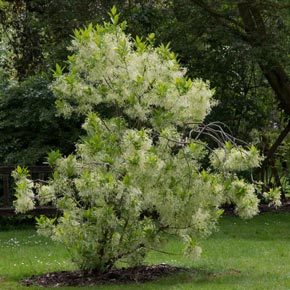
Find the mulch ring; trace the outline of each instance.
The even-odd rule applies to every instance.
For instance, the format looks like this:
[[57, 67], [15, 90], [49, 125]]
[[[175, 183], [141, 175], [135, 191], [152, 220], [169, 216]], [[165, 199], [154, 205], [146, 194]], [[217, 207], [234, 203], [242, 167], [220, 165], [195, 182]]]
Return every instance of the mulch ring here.
[[99, 274], [93, 273], [86, 273], [79, 271], [70, 271], [54, 272], [45, 274], [38, 276], [34, 276], [22, 280], [22, 284], [29, 286], [45, 286], [49, 287], [68, 286], [91, 286], [101, 284], [124, 283], [137, 282], [141, 283], [158, 279], [158, 278], [167, 276], [174, 273], [186, 272], [190, 272], [192, 271], [184, 268], [171, 266], [166, 264], [159, 264], [161, 265], [147, 266], [138, 266], [129, 268], [113, 269], [107, 272]]

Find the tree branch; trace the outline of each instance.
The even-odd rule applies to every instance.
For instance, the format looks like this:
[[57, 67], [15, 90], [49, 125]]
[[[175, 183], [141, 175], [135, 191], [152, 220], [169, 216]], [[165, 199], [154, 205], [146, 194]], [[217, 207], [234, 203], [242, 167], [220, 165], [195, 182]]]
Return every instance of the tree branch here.
[[[270, 55], [265, 54], [263, 60], [258, 60], [258, 63], [264, 75], [267, 79], [273, 90], [276, 94], [277, 98], [285, 112], [290, 116], [290, 80], [287, 74], [282, 66], [278, 60]], [[251, 2], [253, 1], [246, 1], [238, 4], [239, 13], [244, 23], [245, 29], [248, 34], [249, 38], [249, 42], [252, 47], [262, 49], [270, 42], [267, 33], [265, 24], [261, 14], [258, 7]]]
[[222, 14], [218, 12], [208, 5], [203, 2], [205, 1], [199, 0], [191, 0], [191, 2], [203, 9], [206, 12], [212, 16], [220, 23], [224, 26], [228, 28], [235, 34], [236, 34], [244, 40], [247, 40], [247, 35], [244, 31], [244, 27], [237, 21], [231, 17], [227, 15]]
[[267, 163], [268, 161], [272, 159], [276, 151], [279, 146], [283, 141], [286, 136], [287, 136], [290, 131], [290, 119], [287, 125], [284, 129], [280, 134], [276, 140], [267, 153], [266, 158], [263, 163]]

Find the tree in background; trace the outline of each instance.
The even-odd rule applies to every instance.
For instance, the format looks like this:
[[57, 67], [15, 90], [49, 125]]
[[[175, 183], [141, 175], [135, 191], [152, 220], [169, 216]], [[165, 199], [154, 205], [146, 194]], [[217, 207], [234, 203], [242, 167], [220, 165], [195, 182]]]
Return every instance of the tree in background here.
[[0, 130], [1, 134], [0, 147], [0, 159], [1, 165], [21, 164], [24, 165], [34, 165], [42, 162], [49, 151], [54, 150], [61, 149], [63, 153], [68, 154], [74, 150], [74, 143], [79, 137], [81, 131], [80, 126], [81, 118], [75, 118], [68, 121], [58, 115], [55, 106], [55, 97], [48, 87], [50, 83], [46, 76], [36, 76], [27, 78], [25, 81], [19, 82], [6, 81], [2, 86], [0, 93]]
[[[52, 74], [50, 70], [57, 60], [65, 62], [65, 46], [69, 41], [73, 26], [84, 22], [84, 15], [76, 10], [70, 11], [72, 1], [65, 1], [61, 2], [49, 1], [44, 5], [36, 1], [8, 1], [0, 7], [1, 31], [1, 65], [3, 76], [0, 80], [1, 84], [0, 101], [0, 132], [2, 137], [0, 143], [0, 164], [27, 164], [43, 163], [48, 151], [60, 148], [66, 155], [74, 150], [74, 143], [79, 136], [81, 131], [80, 125], [82, 121], [76, 117], [69, 121], [57, 116], [54, 104], [55, 98], [48, 86], [52, 79]], [[67, 8], [69, 13], [64, 13], [66, 19], [62, 21], [59, 13], [65, 12]]]
[[[216, 98], [220, 101], [220, 105], [215, 108], [209, 118], [217, 119], [224, 122], [233, 130], [234, 134], [246, 140], [251, 140], [257, 143], [266, 157], [260, 171], [261, 177], [270, 186], [281, 185], [278, 169], [281, 165], [280, 158], [287, 160], [285, 149], [289, 144], [287, 138], [290, 129], [289, 122], [289, 96], [288, 92], [289, 48], [289, 4], [285, 1], [206, 1], [185, 0], [177, 1], [170, 1], [166, 20], [158, 33], [164, 41], [168, 37], [172, 39], [172, 47], [178, 53], [181, 60], [188, 68], [193, 77], [197, 75], [205, 79], [209, 79], [212, 85], [216, 90]], [[284, 149], [278, 150], [281, 145]]]

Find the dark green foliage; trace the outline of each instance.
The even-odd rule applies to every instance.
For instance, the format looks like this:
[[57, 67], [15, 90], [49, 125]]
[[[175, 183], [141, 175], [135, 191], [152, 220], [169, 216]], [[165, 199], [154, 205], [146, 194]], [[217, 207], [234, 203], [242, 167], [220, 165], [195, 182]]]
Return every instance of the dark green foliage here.
[[1, 232], [6, 231], [8, 231], [16, 229], [30, 229], [35, 228], [36, 221], [34, 216], [24, 215], [17, 215], [13, 216], [0, 216], [0, 230]]
[[55, 63], [61, 63], [66, 60], [67, 52], [67, 47], [70, 43], [73, 30], [81, 28], [91, 23], [102, 23], [107, 17], [107, 12], [115, 4], [122, 13], [122, 18], [127, 19], [130, 24], [130, 32], [134, 35], [145, 35], [151, 32], [157, 27], [162, 25], [164, 10], [161, 9], [164, 5], [159, 4], [160, 1], [127, 1], [99, 0], [95, 1], [87, 0], [60, 0], [56, 1], [40, 0], [19, 0], [17, 1], [11, 1], [9, 6], [2, 10], [0, 8], [0, 24], [6, 32], [12, 29], [13, 32], [9, 38], [10, 44], [14, 51], [14, 65], [16, 69], [18, 78], [24, 79], [28, 76], [55, 66]]
[[49, 80], [44, 75], [37, 77], [31, 77], [24, 81], [3, 86], [0, 92], [0, 164], [22, 164], [26, 165], [33, 164], [42, 163], [49, 150], [60, 148], [65, 155], [74, 149], [73, 144], [80, 135], [80, 121], [76, 117], [72, 120], [65, 120], [61, 117], [56, 116], [55, 99], [48, 87]]
[[66, 47], [70, 41], [70, 36], [74, 28], [84, 25], [86, 21], [88, 21], [93, 18], [98, 7], [97, 3], [92, 5], [91, 1], [86, 1], [73, 0], [69, 1], [65, 0], [55, 1], [41, 1], [37, 0], [33, 1], [20, 0], [18, 1], [12, 1], [6, 9], [1, 12], [1, 23], [4, 31], [13, 31], [9, 39], [10, 44], [14, 51], [14, 65], [19, 79], [24, 79], [28, 76], [47, 69], [53, 67], [55, 63], [65, 59], [67, 54]]
[[[230, 127], [234, 135], [251, 142], [252, 137], [251, 132], [253, 128], [259, 130], [268, 124], [270, 112], [276, 107], [273, 94], [267, 82], [261, 72], [255, 60], [249, 45], [245, 43], [239, 34], [218, 22], [214, 17], [195, 4], [191, 1], [185, 0], [179, 0], [177, 1], [172, 1], [172, 5], [168, 7], [168, 12], [163, 23], [163, 27], [158, 28], [159, 34], [163, 39], [163, 42], [171, 41], [172, 50], [178, 53], [179, 58], [188, 69], [188, 73], [193, 77], [199, 77], [210, 81], [212, 87], [216, 88], [215, 98], [219, 101], [219, 103], [208, 118], [208, 122], [215, 120], [222, 121]], [[233, 17], [238, 17], [237, 11], [233, 10], [234, 5], [229, 5], [232, 7], [222, 7], [222, 5], [216, 4], [218, 11], [226, 14], [231, 13]]]

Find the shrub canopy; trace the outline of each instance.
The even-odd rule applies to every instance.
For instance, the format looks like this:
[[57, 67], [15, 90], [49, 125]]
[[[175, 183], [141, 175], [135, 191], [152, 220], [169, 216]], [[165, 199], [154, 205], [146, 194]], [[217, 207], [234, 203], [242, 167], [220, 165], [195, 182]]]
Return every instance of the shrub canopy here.
[[[247, 150], [234, 146], [228, 142], [220, 149], [209, 151], [207, 145], [192, 135], [214, 104], [211, 98], [213, 93], [208, 84], [199, 79], [191, 80], [186, 75], [186, 70], [180, 66], [169, 46], [154, 47], [154, 34], [150, 34], [145, 41], [138, 37], [134, 40], [124, 32], [125, 23], [118, 24], [118, 15], [114, 7], [111, 11], [111, 23], [75, 31], [75, 35], [70, 48], [72, 53], [68, 60], [66, 69], [56, 65], [55, 78], [52, 88], [56, 96], [59, 111], [66, 116], [76, 113], [88, 115], [83, 126], [87, 133], [77, 145], [75, 153], [65, 157], [56, 152], [49, 154], [48, 162], [54, 169], [53, 178], [46, 184], [35, 184], [28, 179], [28, 171], [18, 168], [14, 173], [17, 183], [17, 200], [15, 204], [18, 212], [24, 212], [34, 207], [36, 202], [42, 204], [53, 203], [63, 214], [57, 219], [41, 217], [38, 221], [39, 231], [64, 244], [69, 250], [78, 266], [84, 270], [104, 271], [112, 267], [121, 259], [133, 265], [142, 263], [148, 251], [161, 245], [167, 234], [181, 236], [185, 243], [185, 252], [195, 257], [199, 255], [198, 239], [208, 236], [212, 232], [221, 213], [221, 205], [227, 202], [235, 202], [237, 213], [243, 217], [250, 217], [257, 213], [258, 200], [255, 194], [254, 186], [237, 177], [236, 171], [249, 169], [259, 165], [260, 159], [256, 149], [252, 147]], [[211, 165], [204, 169], [201, 161], [209, 154]]]

